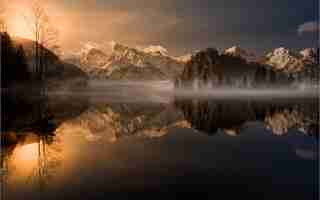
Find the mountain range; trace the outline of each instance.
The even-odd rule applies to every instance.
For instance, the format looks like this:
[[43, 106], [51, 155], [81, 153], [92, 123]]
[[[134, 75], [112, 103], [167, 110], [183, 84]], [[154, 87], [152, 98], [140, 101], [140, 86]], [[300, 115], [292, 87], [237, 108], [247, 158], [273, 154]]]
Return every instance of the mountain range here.
[[314, 85], [318, 84], [319, 65], [317, 63], [317, 53], [315, 49], [304, 49], [299, 54], [284, 48], [279, 48], [270, 53], [260, 58], [249, 52], [238, 47], [232, 47], [221, 53], [218, 50], [210, 48], [196, 53], [186, 64], [183, 73], [176, 80], [176, 86], [181, 87], [191, 87], [195, 88], [202, 87], [222, 86], [235, 87], [254, 87], [275, 86], [277, 87], [287, 85], [298, 86], [302, 84], [307, 84]]
[[[161, 46], [157, 45], [152, 45], [146, 48], [136, 47], [132, 47], [114, 42], [111, 42], [111, 52], [105, 50], [106, 48], [100, 45], [88, 43], [83, 45], [83, 47], [79, 52], [65, 57], [66, 61], [71, 62], [77, 65], [92, 78], [99, 79], [124, 80], [174, 80], [178, 78], [182, 75], [186, 65], [192, 61], [200, 51], [193, 54], [189, 54], [178, 57], [170, 56], [168, 50]], [[271, 70], [277, 73], [285, 74], [295, 76], [295, 74], [300, 73], [315, 67], [317, 59], [317, 53], [316, 49], [309, 48], [296, 52], [282, 47], [275, 49], [263, 56], [258, 56], [253, 53], [238, 46], [234, 46], [225, 50], [220, 54], [231, 59], [235, 58], [240, 59], [249, 65], [258, 65], [264, 69]], [[230, 66], [221, 67], [230, 68]]]
[[78, 53], [68, 56], [66, 60], [77, 65], [92, 78], [98, 79], [125, 80], [166, 80], [173, 79], [182, 73], [185, 63], [177, 58], [170, 57], [167, 50], [160, 46], [151, 46], [143, 49], [141, 48], [133, 48], [115, 42], [111, 43], [112, 52], [107, 52], [97, 45], [85, 45]]
[[[64, 53], [60, 58], [52, 52], [46, 49], [49, 53], [49, 66], [47, 72], [48, 82], [54, 87], [66, 84], [61, 84], [63, 80], [70, 80], [72, 84], [80, 82], [84, 83], [88, 79], [129, 80], [141, 81], [146, 80], [172, 80], [185, 82], [199, 80], [203, 82], [213, 84], [218, 81], [222, 84], [228, 83], [233, 85], [248, 86], [255, 84], [257, 79], [265, 84], [273, 80], [282, 80], [286, 83], [288, 79], [293, 79], [301, 81], [310, 80], [317, 81], [317, 75], [319, 71], [319, 66], [317, 62], [319, 50], [309, 48], [296, 52], [282, 47], [275, 49], [269, 53], [260, 57], [249, 51], [236, 46], [232, 47], [220, 52], [215, 49], [208, 49], [185, 55], [179, 57], [171, 56], [168, 50], [161, 46], [157, 45], [152, 45], [144, 48], [138, 47], [132, 47], [114, 42], [107, 45], [100, 45], [92, 43], [85, 43], [80, 51], [71, 53]], [[25, 50], [30, 66], [33, 64], [34, 56], [32, 49], [35, 43], [26, 39], [18, 38], [14, 38], [15, 44], [22, 45]], [[111, 51], [105, 50], [111, 47]]]

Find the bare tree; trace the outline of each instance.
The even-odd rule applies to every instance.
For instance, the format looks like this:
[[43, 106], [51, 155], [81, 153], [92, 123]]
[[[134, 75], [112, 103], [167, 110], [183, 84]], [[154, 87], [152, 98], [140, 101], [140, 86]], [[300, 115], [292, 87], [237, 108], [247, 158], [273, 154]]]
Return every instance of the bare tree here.
[[59, 31], [58, 30], [51, 22], [49, 17], [46, 17], [46, 19], [44, 22], [43, 27], [41, 30], [40, 36], [40, 40], [39, 44], [41, 45], [40, 50], [40, 69], [41, 69], [40, 73], [43, 77], [44, 76], [48, 67], [48, 60], [50, 59], [51, 53], [47, 50], [49, 50], [55, 54], [57, 54], [60, 48], [58, 44], [59, 35]]
[[49, 53], [43, 48], [51, 49], [52, 48], [57, 48], [57, 45], [59, 33], [57, 29], [54, 27], [50, 21], [50, 18], [46, 9], [47, 2], [44, 0], [34, 0], [31, 7], [31, 16], [29, 17], [26, 16], [25, 18], [30, 27], [31, 31], [34, 36], [35, 44], [34, 48], [35, 56], [35, 73], [41, 81], [43, 80], [47, 66], [46, 60]]
[[7, 31], [7, 28], [5, 18], [5, 9], [6, 11], [5, 7], [1, 7], [0, 10], [0, 32], [2, 32], [2, 33]]

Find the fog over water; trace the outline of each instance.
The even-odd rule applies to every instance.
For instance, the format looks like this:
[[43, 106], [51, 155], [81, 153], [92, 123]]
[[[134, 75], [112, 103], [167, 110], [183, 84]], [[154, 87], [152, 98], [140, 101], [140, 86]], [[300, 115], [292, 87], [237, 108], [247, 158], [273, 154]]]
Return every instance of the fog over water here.
[[269, 199], [315, 199], [319, 193], [318, 171], [319, 125], [319, 100], [317, 87], [247, 88], [210, 87], [201, 89], [193, 88], [175, 88], [171, 81], [96, 81], [89, 81], [87, 86], [78, 89], [64, 88], [50, 90], [46, 98], [36, 96], [17, 107], [16, 98], [8, 99], [3, 115], [8, 131], [3, 133], [3, 154], [2, 167], [6, 170], [1, 182], [3, 186], [2, 195], [4, 200], [37, 199], [106, 199], [112, 192], [117, 193], [155, 191], [166, 192], [170, 186], [172, 192], [181, 191], [190, 191], [210, 193], [214, 196], [226, 195], [224, 188], [232, 190], [233, 194], [257, 197], [265, 196]]
[[67, 88], [62, 88], [49, 92], [49, 96], [61, 96], [86, 97], [93, 101], [114, 102], [139, 102], [162, 103], [170, 103], [176, 98], [199, 98], [222, 99], [226, 98], [230, 99], [237, 98], [252, 98], [258, 100], [260, 99], [265, 100], [270, 100], [278, 98], [294, 98], [315, 97], [319, 97], [319, 87], [316, 85], [306, 85], [302, 84], [294, 87], [289, 87], [285, 86], [281, 87], [269, 87], [251, 88], [221, 87], [191, 88], [175, 88], [174, 83], [170, 81], [114, 81], [94, 80], [89, 82], [88, 87], [85, 87], [79, 90], [71, 90]]

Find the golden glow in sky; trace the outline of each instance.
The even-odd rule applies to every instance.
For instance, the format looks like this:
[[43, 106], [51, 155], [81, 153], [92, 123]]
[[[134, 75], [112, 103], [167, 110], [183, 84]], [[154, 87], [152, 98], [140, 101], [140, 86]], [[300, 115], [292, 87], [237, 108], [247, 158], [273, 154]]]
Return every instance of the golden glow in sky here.
[[[107, 43], [111, 41], [115, 41], [129, 45], [134, 46], [154, 43], [159, 43], [156, 41], [163, 36], [162, 32], [172, 27], [178, 22], [175, 17], [165, 15], [161, 13], [155, 13], [149, 14], [149, 17], [145, 17], [146, 13], [142, 12], [135, 12], [126, 10], [109, 8], [101, 11], [94, 3], [86, 4], [75, 4], [69, 4], [61, 0], [47, 1], [45, 8], [54, 27], [59, 33], [59, 45], [61, 49], [70, 50], [78, 50], [82, 43], [90, 42]], [[7, 7], [5, 16], [9, 34], [30, 39], [34, 38], [30, 28], [30, 22], [25, 19], [31, 16], [31, 2], [34, 0], [0, 0], [1, 1], [7, 1]], [[152, 26], [148, 26], [156, 24], [158, 26]]]
[[29, 39], [33, 39], [34, 38], [32, 33], [31, 28], [28, 24], [28, 20], [26, 19], [31, 19], [30, 16], [30, 8], [31, 10], [30, 3], [31, 1], [24, 0], [16, 1], [18, 0], [13, 0], [11, 1], [5, 1], [4, 4], [4, 11], [5, 11], [3, 15], [7, 26], [7, 30], [11, 35], [15, 36]]
[[10, 33], [14, 36], [16, 36], [29, 39], [34, 39], [34, 37], [33, 35], [30, 27], [28, 27], [28, 24], [24, 16], [20, 15], [15, 15], [11, 17], [8, 24], [8, 29], [9, 33]]

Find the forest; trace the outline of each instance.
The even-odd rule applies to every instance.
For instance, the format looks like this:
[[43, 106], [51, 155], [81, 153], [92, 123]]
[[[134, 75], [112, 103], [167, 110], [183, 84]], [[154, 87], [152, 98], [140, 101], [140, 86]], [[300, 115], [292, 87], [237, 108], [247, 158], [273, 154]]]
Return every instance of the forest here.
[[26, 83], [32, 80], [32, 74], [29, 69], [26, 56], [22, 45], [16, 46], [7, 32], [0, 32], [1, 40], [1, 88], [9, 89], [21, 84]]

